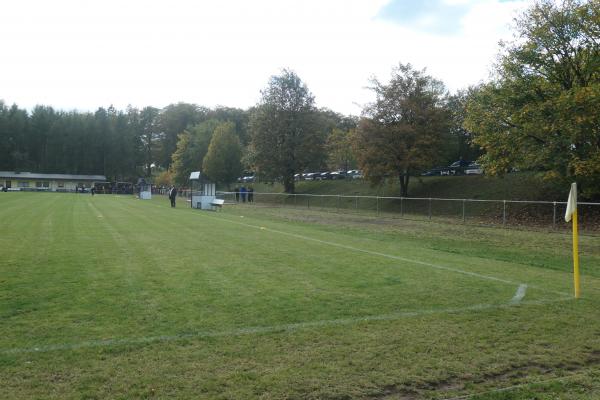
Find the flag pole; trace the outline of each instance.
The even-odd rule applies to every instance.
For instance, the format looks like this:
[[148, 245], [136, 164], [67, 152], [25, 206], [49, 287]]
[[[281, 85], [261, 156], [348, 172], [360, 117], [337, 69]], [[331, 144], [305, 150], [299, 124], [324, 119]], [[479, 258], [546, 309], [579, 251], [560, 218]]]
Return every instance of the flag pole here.
[[572, 216], [573, 242], [573, 252], [574, 274], [574, 288], [575, 298], [580, 298], [580, 277], [579, 262], [578, 239], [578, 219], [577, 206], [573, 212]]
[[568, 222], [572, 220], [573, 240], [573, 265], [574, 287], [575, 298], [580, 298], [580, 275], [579, 262], [578, 239], [578, 231], [577, 198], [577, 183], [572, 183], [569, 194], [565, 216], [565, 221]]

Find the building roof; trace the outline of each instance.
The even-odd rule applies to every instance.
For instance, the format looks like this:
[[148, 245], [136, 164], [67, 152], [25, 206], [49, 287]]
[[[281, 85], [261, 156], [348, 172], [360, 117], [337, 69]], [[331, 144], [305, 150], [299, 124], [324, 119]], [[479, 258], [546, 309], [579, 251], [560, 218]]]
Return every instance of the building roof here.
[[195, 172], [191, 172], [189, 179], [192, 180], [200, 180], [201, 174], [200, 170]]
[[92, 181], [106, 181], [106, 177], [102, 175], [85, 175], [63, 174], [45, 174], [41, 173], [21, 172], [4, 171], [0, 171], [0, 178], [23, 179], [42, 179], [65, 180]]

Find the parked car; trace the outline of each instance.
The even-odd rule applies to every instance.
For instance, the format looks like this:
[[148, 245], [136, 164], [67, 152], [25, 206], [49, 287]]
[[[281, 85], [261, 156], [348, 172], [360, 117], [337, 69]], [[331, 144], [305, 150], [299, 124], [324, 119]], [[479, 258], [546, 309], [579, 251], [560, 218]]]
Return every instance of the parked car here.
[[362, 171], [358, 170], [349, 170], [346, 172], [346, 176], [349, 178], [355, 179], [359, 179], [363, 177]]
[[454, 162], [448, 167], [453, 168], [463, 168], [473, 163], [470, 161], [463, 160], [459, 160]]
[[309, 181], [316, 180], [316, 177], [320, 175], [320, 173], [308, 173], [306, 174], [304, 179]]
[[471, 163], [466, 167], [465, 172], [466, 175], [478, 175], [483, 174], [483, 170], [481, 166], [479, 164], [475, 163]]
[[244, 176], [242, 179], [243, 182], [246, 183], [253, 183], [255, 180], [255, 176], [253, 175], [249, 176]]
[[473, 162], [469, 161], [463, 160], [459, 160], [454, 162], [448, 167], [450, 170], [452, 175], [460, 175], [465, 173], [465, 169]]
[[330, 173], [331, 180], [344, 179], [346, 176], [344, 172], [344, 171], [335, 171]]
[[323, 172], [319, 174], [314, 178], [317, 180], [327, 180], [331, 179], [331, 176], [329, 172]]
[[429, 170], [422, 173], [421, 172], [421, 176], [440, 176], [442, 171], [443, 171], [443, 168], [439, 167], [437, 168], [433, 168]]

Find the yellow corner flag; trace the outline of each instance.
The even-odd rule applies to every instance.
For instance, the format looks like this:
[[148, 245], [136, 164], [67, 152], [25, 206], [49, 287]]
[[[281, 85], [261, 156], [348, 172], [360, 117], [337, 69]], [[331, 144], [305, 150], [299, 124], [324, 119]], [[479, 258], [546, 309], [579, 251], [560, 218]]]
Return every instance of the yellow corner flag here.
[[574, 273], [574, 286], [575, 298], [580, 298], [580, 280], [578, 248], [577, 201], [577, 187], [576, 183], [572, 183], [571, 189], [569, 195], [565, 217], [565, 221], [570, 222], [572, 219], [573, 239], [573, 251]]

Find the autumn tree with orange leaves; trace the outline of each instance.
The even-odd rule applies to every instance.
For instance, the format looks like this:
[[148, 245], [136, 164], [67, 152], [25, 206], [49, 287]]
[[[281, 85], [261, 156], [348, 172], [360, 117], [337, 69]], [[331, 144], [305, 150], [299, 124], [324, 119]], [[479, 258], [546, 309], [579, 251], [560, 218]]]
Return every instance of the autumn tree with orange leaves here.
[[376, 95], [376, 101], [365, 108], [355, 135], [354, 150], [359, 167], [363, 170], [365, 178], [375, 184], [379, 183], [387, 176], [398, 177], [402, 196], [407, 196], [410, 177], [441, 160], [444, 150], [444, 145], [448, 143], [451, 119], [451, 115], [445, 105], [446, 99], [446, 91], [443, 83], [427, 75], [424, 70], [416, 70], [409, 64], [401, 64], [393, 70], [390, 83], [383, 83], [374, 79], [372, 88]]

